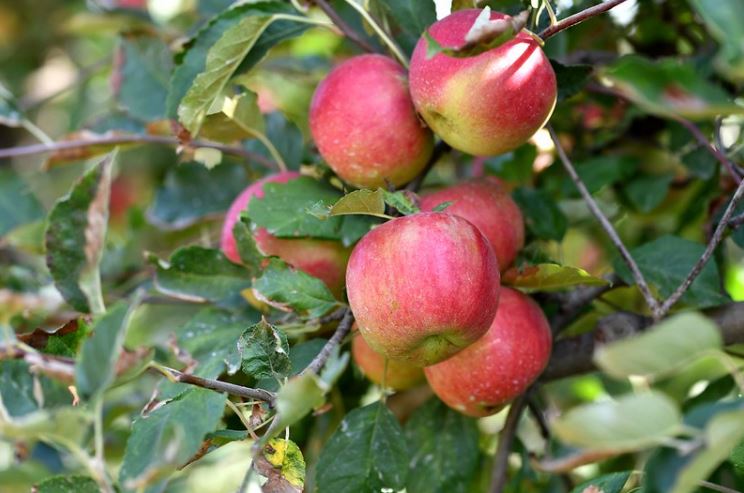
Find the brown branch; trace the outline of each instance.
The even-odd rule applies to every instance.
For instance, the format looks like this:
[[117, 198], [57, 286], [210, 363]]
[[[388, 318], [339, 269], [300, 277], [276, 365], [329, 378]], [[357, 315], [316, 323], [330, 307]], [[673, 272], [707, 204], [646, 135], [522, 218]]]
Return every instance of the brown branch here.
[[429, 160], [422, 171], [405, 187], [405, 190], [413, 192], [418, 192], [420, 189], [426, 177], [438, 160], [446, 153], [451, 150], [450, 146], [441, 140], [440, 142], [436, 144]]
[[[554, 346], [549, 364], [541, 377], [541, 381], [550, 381], [591, 372], [596, 370], [593, 360], [594, 351], [600, 345], [634, 336], [641, 333], [652, 324], [652, 320], [647, 317], [625, 312], [617, 312], [600, 319], [593, 331], [578, 336], [557, 341]], [[706, 310], [705, 314], [715, 322], [720, 332], [725, 346], [744, 343], [744, 302], [737, 302]]]
[[681, 117], [678, 117], [673, 119], [686, 128], [692, 135], [700, 145], [725, 167], [729, 174], [739, 184], [742, 180], [741, 176], [737, 169], [735, 164], [724, 154], [723, 150], [716, 148], [707, 138], [703, 133], [693, 122]]
[[516, 398], [511, 405], [504, 425], [499, 436], [498, 446], [495, 454], [491, 480], [490, 493], [502, 493], [507, 482], [508, 464], [508, 459], [516, 433], [517, 426], [528, 401], [528, 396], [530, 388], [525, 393]]
[[589, 8], [563, 19], [542, 31], [539, 35], [543, 40], [545, 40], [554, 35], [577, 24], [610, 10], [616, 6], [626, 1], [627, 0], [610, 0]]
[[349, 332], [354, 322], [354, 316], [351, 310], [347, 309], [342, 319], [333, 335], [324, 346], [319, 353], [303, 371], [302, 374], [311, 371], [317, 374], [320, 372], [330, 356], [334, 348], [340, 344], [343, 339]]
[[[0, 159], [53, 152], [87, 148], [87, 147], [129, 144], [146, 144], [183, 145], [177, 137], [139, 134], [131, 134], [129, 135], [116, 135], [100, 137], [94, 137], [86, 139], [61, 141], [50, 145], [44, 144], [38, 144], [0, 149]], [[203, 140], [193, 140], [188, 143], [189, 147], [199, 147], [215, 149], [227, 154], [238, 156], [250, 161], [254, 161], [267, 168], [273, 169], [277, 168], [277, 164], [260, 154], [239, 147]]]
[[344, 21], [340, 16], [326, 0], [312, 0], [326, 15], [341, 32], [341, 33], [358, 46], [364, 51], [371, 53], [378, 52], [375, 48]]
[[635, 261], [610, 222], [601, 210], [581, 179], [575, 169], [562, 146], [556, 133], [552, 126], [548, 125], [547, 128], [554, 143], [561, 162], [592, 213], [599, 222], [614, 245], [618, 250], [625, 263], [629, 268], [635, 281], [647, 304], [656, 319], [660, 318], [660, 308], [659, 303], [652, 293], [644, 277]]
[[738, 203], [744, 195], [744, 181], [740, 181], [738, 186], [713, 234], [713, 235], [701, 257], [699, 258], [686, 277], [673, 293], [663, 302], [660, 308], [660, 316], [664, 316], [686, 291], [705, 266], [722, 240], [725, 231], [729, 225], [729, 222]]
[[733, 217], [728, 221], [728, 225], [733, 229], [735, 229], [739, 227], [743, 224], [744, 224], [744, 213], [742, 213], [738, 215]]
[[148, 367], [152, 371], [161, 374], [174, 381], [229, 394], [247, 399], [260, 401], [268, 403], [270, 407], [274, 407], [276, 394], [262, 389], [256, 389], [217, 380], [205, 378], [194, 375], [184, 373], [178, 370], [160, 365]]

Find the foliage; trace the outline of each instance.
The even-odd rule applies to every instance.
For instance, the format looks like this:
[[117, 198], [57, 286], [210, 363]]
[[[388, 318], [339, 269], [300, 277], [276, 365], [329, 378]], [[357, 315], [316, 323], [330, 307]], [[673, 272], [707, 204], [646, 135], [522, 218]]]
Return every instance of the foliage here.
[[[744, 354], [738, 346], [744, 339], [744, 226], [744, 205], [734, 204], [721, 244], [711, 242], [734, 195], [744, 161], [744, 55], [743, 0], [629, 1], [546, 38], [543, 46], [557, 75], [558, 101], [549, 123], [558, 142], [544, 128], [525, 144], [500, 156], [478, 157], [446, 149], [427, 172], [407, 188], [355, 189], [333, 175], [312, 143], [307, 115], [313, 89], [335, 64], [368, 48], [407, 57], [423, 35], [432, 55], [468, 58], [507, 42], [525, 27], [532, 35], [599, 2], [494, 0], [477, 3], [516, 16], [511, 22], [489, 23], [481, 18], [462, 47], [442, 48], [426, 33], [441, 7], [473, 8], [475, 1], [394, 0], [149, 2], [136, 0], [54, 2], [46, 0], [0, 6], [0, 485], [3, 492], [316, 491], [320, 493], [391, 491], [484, 493], [491, 490], [493, 457], [509, 459], [506, 492], [693, 492], [706, 485], [744, 491]], [[369, 383], [350, 362], [348, 304], [320, 278], [264, 251], [258, 234], [269, 233], [274, 241], [319, 242], [347, 253], [373, 227], [394, 217], [419, 213], [419, 195], [470, 176], [498, 176], [522, 212], [527, 243], [513, 266], [502, 266], [502, 283], [532, 294], [554, 326], [554, 360], [529, 394], [529, 412], [505, 425], [505, 413], [476, 421], [431, 396], [426, 385], [394, 393]], [[233, 229], [242, 263], [231, 262], [219, 248], [221, 219], [237, 195], [254, 181], [283, 168], [301, 172], [302, 178], [264, 186], [262, 200], [250, 200]], [[612, 224], [648, 286], [648, 293], [638, 287], [638, 275], [596, 219], [597, 210]], [[688, 280], [676, 304], [660, 308]]]

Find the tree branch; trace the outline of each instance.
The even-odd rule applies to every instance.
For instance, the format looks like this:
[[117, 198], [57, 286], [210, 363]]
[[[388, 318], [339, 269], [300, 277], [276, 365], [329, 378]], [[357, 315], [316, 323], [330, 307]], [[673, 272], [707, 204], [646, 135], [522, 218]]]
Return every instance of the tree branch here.
[[600, 223], [614, 245], [618, 250], [625, 263], [629, 268], [635, 281], [654, 317], [658, 320], [660, 317], [660, 305], [652, 293], [644, 277], [635, 261], [610, 222], [601, 210], [581, 179], [575, 169], [562, 146], [556, 133], [552, 126], [548, 125], [547, 128], [555, 145], [559, 157], [564, 167], [585, 201], [591, 212]]
[[550, 26], [542, 31], [539, 35], [543, 40], [545, 40], [561, 31], [571, 27], [586, 20], [601, 14], [610, 10], [616, 6], [626, 1], [627, 0], [609, 0], [584, 10], [568, 17]]
[[325, 364], [336, 346], [340, 344], [343, 339], [349, 332], [354, 322], [354, 316], [351, 310], [347, 309], [335, 332], [318, 354], [302, 372], [303, 373], [310, 371], [318, 374]]
[[418, 192], [420, 189], [426, 177], [439, 159], [446, 153], [451, 150], [451, 147], [443, 141], [439, 141], [435, 146], [431, 156], [424, 168], [404, 189], [413, 192]]
[[729, 225], [729, 222], [738, 203], [744, 194], [744, 181], [740, 181], [738, 186], [714, 232], [712, 237], [703, 253], [681, 284], [677, 288], [662, 304], [660, 308], [660, 315], [664, 316], [686, 291], [705, 266], [722, 240], [725, 231]]
[[[543, 381], [550, 381], [591, 372], [596, 370], [593, 360], [594, 351], [598, 346], [637, 335], [641, 333], [652, 324], [652, 320], [648, 317], [626, 312], [616, 312], [600, 319], [593, 331], [575, 337], [559, 340], [555, 343], [549, 364], [540, 378]], [[744, 302], [736, 302], [707, 310], [703, 312], [714, 321], [718, 327], [725, 345], [730, 345], [744, 343]]]
[[[146, 144], [183, 145], [177, 137], [139, 134], [130, 134], [128, 135], [115, 135], [75, 140], [60, 141], [50, 145], [44, 144], [38, 144], [0, 149], [0, 159], [53, 152], [89, 148], [87, 147], [129, 144]], [[188, 147], [199, 147], [215, 149], [227, 154], [238, 156], [250, 161], [253, 161], [269, 169], [276, 169], [278, 165], [262, 155], [242, 148], [204, 140], [193, 140], [188, 143]]]
[[529, 389], [513, 401], [510, 407], [504, 426], [500, 432], [498, 446], [495, 454], [491, 480], [490, 493], [502, 493], [507, 482], [508, 464], [508, 459], [516, 433], [517, 426], [524, 410], [528, 402], [528, 396], [531, 390]]
[[377, 50], [346, 23], [326, 0], [312, 0], [338, 28], [344, 36], [361, 48], [364, 51], [371, 53], [377, 52]]
[[687, 129], [691, 133], [698, 143], [702, 146], [725, 167], [732, 178], [739, 184], [742, 180], [741, 176], [733, 162], [724, 154], [723, 150], [717, 148], [710, 142], [699, 128], [692, 122], [684, 118], [679, 117], [673, 119], [676, 121]]

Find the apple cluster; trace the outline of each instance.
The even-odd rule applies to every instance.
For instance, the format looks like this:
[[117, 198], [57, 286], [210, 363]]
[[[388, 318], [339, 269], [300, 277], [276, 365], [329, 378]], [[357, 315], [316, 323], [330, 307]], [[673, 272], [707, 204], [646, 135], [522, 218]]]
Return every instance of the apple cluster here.
[[[525, 242], [523, 217], [504, 183], [493, 177], [476, 178], [421, 196], [421, 212], [393, 219], [374, 228], [359, 241], [351, 252], [335, 241], [277, 238], [261, 227], [254, 230], [256, 245], [263, 254], [278, 256], [296, 268], [321, 279], [340, 300], [345, 292], [356, 321], [351, 350], [356, 364], [372, 381], [398, 390], [417, 385], [425, 377], [433, 391], [449, 406], [473, 417], [493, 414], [522, 392], [540, 375], [550, 357], [551, 330], [541, 309], [528, 295], [501, 285], [500, 273], [511, 265]], [[389, 57], [374, 54], [354, 57], [336, 66], [317, 88], [310, 107], [310, 130], [320, 153], [332, 170], [345, 182], [359, 188], [402, 186], [420, 174], [432, 157], [435, 135], [457, 150], [476, 156], [500, 154], [522, 145], [548, 120], [556, 101], [556, 79], [550, 64], [536, 40], [521, 32], [512, 40], [472, 57], [458, 58], [440, 52], [429, 58], [425, 36], [416, 44], [409, 71]], [[235, 201], [226, 216], [221, 243], [225, 255], [234, 262], [240, 262], [232, 228], [250, 200], [262, 200], [264, 183], [289, 181], [300, 175], [288, 172], [270, 176], [249, 186]], [[427, 32], [444, 48], [456, 49], [463, 45], [481, 10], [461, 10], [433, 24]], [[502, 20], [507, 16], [493, 12], [490, 20]]]

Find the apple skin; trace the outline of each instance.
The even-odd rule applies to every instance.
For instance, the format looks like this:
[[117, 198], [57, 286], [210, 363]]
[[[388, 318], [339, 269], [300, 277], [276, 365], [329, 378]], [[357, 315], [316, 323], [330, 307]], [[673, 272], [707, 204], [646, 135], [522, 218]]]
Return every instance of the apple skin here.
[[383, 385], [383, 379], [385, 387], [400, 390], [412, 388], [424, 380], [423, 370], [419, 367], [408, 364], [399, 361], [387, 360], [387, 369], [385, 365], [385, 357], [374, 351], [367, 343], [359, 332], [355, 330], [352, 341], [352, 356], [355, 363], [369, 380], [379, 385]]
[[416, 366], [427, 366], [446, 359], [471, 344], [486, 332], [495, 314], [500, 290], [500, 275], [497, 261], [489, 242], [476, 227], [464, 219], [454, 215], [437, 212], [425, 212], [394, 219], [375, 228], [360, 240], [351, 254], [346, 277], [348, 299], [361, 333], [372, 348], [392, 360], [400, 360]]
[[524, 245], [524, 223], [522, 213], [500, 180], [494, 177], [486, 177], [473, 179], [423, 196], [421, 202], [421, 210], [431, 210], [440, 204], [450, 201], [453, 203], [445, 209], [446, 213], [457, 215], [466, 219], [479, 228], [490, 243], [498, 260], [502, 272], [512, 264], [518, 252]]
[[354, 57], [336, 66], [317, 87], [310, 106], [309, 120], [312, 135], [322, 156], [341, 179], [355, 186], [371, 188], [386, 186], [386, 180], [398, 187], [414, 178], [425, 166], [433, 151], [433, 136], [417, 117], [409, 92], [405, 69], [390, 57], [372, 54]]
[[[557, 94], [556, 77], [549, 61], [536, 41], [523, 31], [506, 43], [473, 57], [456, 58], [440, 53], [427, 60], [427, 40], [423, 37], [419, 40], [412, 55], [409, 74], [411, 95], [417, 110], [433, 131], [454, 148], [473, 155], [488, 156], [507, 152], [523, 144], [547, 122], [554, 108]], [[443, 47], [455, 48], [464, 45], [466, 35], [482, 10], [467, 9], [455, 12], [432, 25], [427, 32]], [[507, 15], [492, 11], [491, 19], [502, 19]]]
[[[330, 240], [277, 238], [264, 228], [255, 228], [254, 235], [257, 247], [265, 255], [278, 257], [294, 267], [322, 280], [326, 284], [337, 299], [343, 299], [344, 281], [346, 266], [350, 252], [339, 242]], [[240, 257], [232, 230], [240, 215], [253, 197], [260, 198], [264, 197], [263, 186], [267, 183], [285, 183], [301, 175], [295, 172], [282, 172], [264, 178], [255, 182], [245, 189], [234, 201], [226, 214], [221, 237], [221, 249], [228, 259], [236, 263], [241, 263]]]
[[427, 380], [436, 395], [450, 407], [469, 416], [482, 417], [496, 413], [517, 396], [524, 392], [542, 372], [550, 359], [552, 339], [549, 323], [539, 306], [528, 296], [510, 288], [502, 288], [498, 311], [487, 334], [473, 344], [449, 359], [424, 369]]

